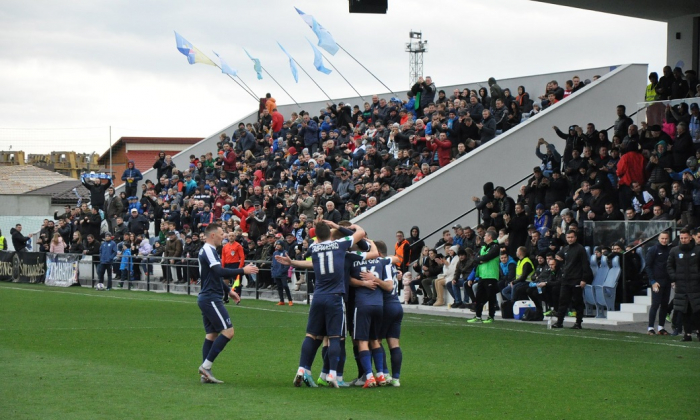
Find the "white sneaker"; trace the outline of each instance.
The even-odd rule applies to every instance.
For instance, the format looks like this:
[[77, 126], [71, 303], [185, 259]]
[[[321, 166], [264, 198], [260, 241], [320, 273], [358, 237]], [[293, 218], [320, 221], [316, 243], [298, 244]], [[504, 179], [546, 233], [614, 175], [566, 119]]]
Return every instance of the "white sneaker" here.
[[400, 387], [400, 380], [398, 379], [392, 379], [389, 383], [391, 386], [396, 387]]
[[353, 387], [363, 387], [365, 382], [364, 378], [357, 378], [350, 382], [350, 386]]

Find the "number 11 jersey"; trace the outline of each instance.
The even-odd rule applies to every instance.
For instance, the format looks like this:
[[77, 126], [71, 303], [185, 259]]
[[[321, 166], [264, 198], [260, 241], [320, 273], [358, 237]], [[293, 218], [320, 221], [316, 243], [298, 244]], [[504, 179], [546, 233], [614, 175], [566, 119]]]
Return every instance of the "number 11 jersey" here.
[[337, 240], [311, 244], [305, 256], [311, 256], [315, 273], [315, 286], [314, 295], [335, 294], [345, 294], [344, 276], [345, 272], [344, 268], [345, 254], [353, 245], [353, 237], [344, 237]]

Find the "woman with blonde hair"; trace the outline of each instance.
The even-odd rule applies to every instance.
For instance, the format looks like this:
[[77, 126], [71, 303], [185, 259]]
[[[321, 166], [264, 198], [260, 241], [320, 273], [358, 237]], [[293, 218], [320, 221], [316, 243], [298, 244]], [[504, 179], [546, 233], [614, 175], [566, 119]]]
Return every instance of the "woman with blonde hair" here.
[[50, 243], [50, 248], [49, 252], [54, 253], [61, 254], [65, 252], [66, 245], [63, 240], [59, 233], [54, 233], [53, 237]]

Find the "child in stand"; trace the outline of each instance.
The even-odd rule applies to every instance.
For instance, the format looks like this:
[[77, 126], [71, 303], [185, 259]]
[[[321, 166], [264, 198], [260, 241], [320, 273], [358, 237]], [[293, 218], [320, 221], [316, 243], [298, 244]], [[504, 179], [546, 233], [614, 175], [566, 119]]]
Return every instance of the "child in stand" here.
[[282, 256], [287, 255], [287, 251], [284, 248], [284, 243], [281, 239], [275, 242], [275, 250], [272, 256], [272, 260], [271, 275], [278, 288], [279, 298], [278, 306], [285, 305], [284, 298], [284, 293], [285, 291], [289, 302], [289, 306], [293, 306], [291, 292], [288, 285], [288, 280], [287, 276], [290, 266], [281, 264], [276, 260], [275, 256], [279, 255]]
[[123, 249], [121, 255], [121, 262], [120, 266], [121, 276], [120, 275], [121, 281], [119, 287], [122, 288], [125, 280], [129, 282], [133, 273], [133, 266], [131, 245], [130, 241], [123, 241]]

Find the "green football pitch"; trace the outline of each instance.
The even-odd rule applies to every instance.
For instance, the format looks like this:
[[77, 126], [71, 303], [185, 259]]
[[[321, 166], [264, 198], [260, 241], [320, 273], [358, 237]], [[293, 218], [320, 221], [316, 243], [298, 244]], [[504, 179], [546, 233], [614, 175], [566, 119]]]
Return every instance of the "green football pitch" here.
[[[0, 419], [142, 419], [193, 419], [220, 418], [243, 419], [435, 419], [439, 418], [512, 419], [697, 419], [700, 415], [700, 342], [680, 343], [677, 337], [650, 337], [640, 334], [587, 330], [547, 330], [540, 325], [500, 321], [490, 325], [467, 325], [464, 319], [405, 314], [402, 332], [403, 367], [400, 388], [346, 389], [292, 387], [309, 306], [279, 307], [268, 301], [244, 300], [240, 306], [228, 306], [237, 335], [217, 360], [212, 371], [225, 385], [200, 384], [198, 370], [204, 333], [195, 297], [122, 291], [100, 292], [82, 288], [59, 289], [44, 286], [0, 283]], [[351, 355], [346, 365], [345, 379], [352, 379], [357, 367]], [[313, 369], [316, 377], [320, 371], [320, 350]]]

